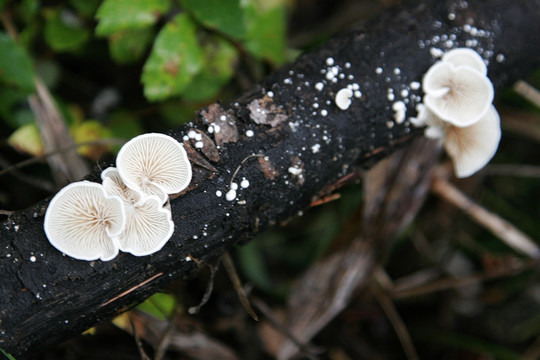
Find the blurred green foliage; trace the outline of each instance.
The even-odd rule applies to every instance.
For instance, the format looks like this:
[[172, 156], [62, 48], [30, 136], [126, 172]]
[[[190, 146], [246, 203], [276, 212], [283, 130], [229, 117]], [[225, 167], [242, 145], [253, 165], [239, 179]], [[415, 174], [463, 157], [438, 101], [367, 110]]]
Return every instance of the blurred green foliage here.
[[[261, 67], [273, 68], [284, 62], [287, 55], [286, 42], [286, 1], [236, 0], [217, 1], [167, 0], [69, 0], [51, 3], [38, 0], [4, 1], [0, 2], [2, 14], [0, 31], [0, 121], [7, 126], [2, 136], [12, 136], [10, 144], [19, 151], [35, 156], [42, 150], [39, 136], [20, 136], [26, 134], [35, 135], [36, 128], [34, 116], [26, 99], [35, 92], [35, 78], [41, 79], [52, 93], [76, 142], [98, 140], [109, 137], [128, 139], [142, 132], [177, 126], [191, 119], [195, 109], [235, 92], [226, 89], [236, 85], [232, 80], [238, 71], [244, 71], [239, 65], [243, 62], [249, 63], [251, 69], [258, 69], [247, 76], [254, 82], [259, 81]], [[118, 99], [99, 97], [109, 88], [115, 89]], [[80, 152], [92, 159], [96, 158], [96, 149], [85, 148]], [[100, 152], [114, 150], [114, 146], [98, 148]], [[73, 111], [78, 113], [74, 122]]]

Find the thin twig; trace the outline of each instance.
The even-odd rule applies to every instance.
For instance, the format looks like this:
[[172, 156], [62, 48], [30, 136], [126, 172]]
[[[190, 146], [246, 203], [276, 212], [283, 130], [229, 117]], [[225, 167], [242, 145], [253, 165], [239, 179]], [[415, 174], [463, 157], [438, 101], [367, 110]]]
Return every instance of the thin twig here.
[[[176, 314], [173, 314], [173, 316], [169, 319], [169, 323], [161, 338], [158, 343], [154, 356], [154, 360], [162, 360], [165, 355], [171, 341], [175, 328], [175, 323], [174, 319]], [[176, 313], [176, 308], [174, 312]]]
[[514, 84], [513, 89], [520, 95], [535, 105], [539, 107], [540, 107], [540, 92], [535, 88], [526, 82], [522, 80], [519, 80]]
[[303, 355], [310, 359], [318, 359], [317, 353], [321, 351], [320, 350], [306, 344], [298, 339], [289, 329], [276, 319], [276, 317], [271, 309], [261, 300], [257, 298], [253, 298], [252, 301], [255, 306], [264, 316], [269, 322], [272, 327], [292, 342], [296, 346], [299, 348]]
[[540, 166], [529, 165], [509, 164], [494, 164], [486, 167], [483, 171], [483, 175], [499, 175], [517, 177], [525, 177], [540, 178]]
[[137, 332], [136, 327], [131, 317], [128, 312], [128, 317], [132, 328], [132, 332], [136, 342], [137, 348], [139, 352], [141, 359], [146, 360], [150, 360], [152, 359], [148, 356], [144, 350], [143, 345], [139, 336]]
[[439, 196], [462, 210], [478, 223], [483, 226], [508, 245], [517, 251], [525, 254], [532, 258], [536, 258], [540, 257], [540, 250], [533, 240], [510, 223], [499, 216], [487, 210], [474, 202], [466, 196], [458, 189], [441, 177], [436, 177], [433, 182], [432, 187], [432, 191]]
[[208, 265], [207, 265], [210, 269], [211, 273], [210, 274], [210, 278], [208, 281], [208, 283], [203, 296], [200, 303], [196, 306], [193, 306], [188, 309], [188, 313], [191, 315], [197, 314], [200, 310], [208, 301], [213, 291], [213, 288], [215, 275], [220, 264], [221, 259], [218, 259], [218, 260], [214, 266]]
[[394, 328], [406, 355], [407, 359], [412, 360], [418, 360], [419, 358], [414, 346], [412, 340], [406, 327], [398, 312], [388, 294], [383, 291], [381, 284], [386, 282], [386, 276], [382, 275], [383, 270], [379, 268], [376, 268], [373, 275], [374, 282], [370, 288], [371, 292], [377, 300]]
[[248, 298], [245, 292], [238, 275], [231, 257], [226, 251], [222, 257], [224, 267], [226, 270], [231, 280], [236, 291], [240, 301], [248, 313], [254, 320], [259, 321], [259, 318], [251, 306]]
[[515, 275], [539, 265], [540, 261], [538, 260], [530, 260], [519, 266], [510, 266], [501, 271], [485, 273], [479, 273], [462, 276], [458, 278], [446, 278], [433, 281], [429, 283], [417, 286], [405, 287], [395, 286], [391, 292], [391, 297], [394, 299], [402, 299], [417, 296], [425, 295], [440, 291], [462, 287], [466, 285], [488, 280], [511, 276]]
[[257, 157], [266, 157], [266, 155], [262, 154], [251, 154], [243, 159], [236, 169], [232, 176], [230, 181], [230, 185], [232, 185], [233, 182], [235, 177], [242, 166], [246, 161], [252, 158]]
[[[30, 176], [25, 174], [21, 172], [16, 169], [12, 169], [11, 172], [12, 176], [21, 181], [35, 187], [49, 192], [53, 192], [57, 190], [56, 186], [52, 183], [43, 179], [40, 179], [34, 176]], [[12, 166], [7, 159], [0, 155], [0, 167], [7, 168]]]
[[65, 147], [57, 149], [57, 150], [50, 152], [22, 161], [0, 170], [0, 176], [4, 175], [10, 172], [30, 165], [41, 161], [51, 156], [73, 150], [79, 147], [90, 145], [106, 145], [110, 144], [115, 145], [123, 145], [126, 141], [126, 140], [115, 138], [108, 138], [106, 139], [101, 139], [78, 143]]

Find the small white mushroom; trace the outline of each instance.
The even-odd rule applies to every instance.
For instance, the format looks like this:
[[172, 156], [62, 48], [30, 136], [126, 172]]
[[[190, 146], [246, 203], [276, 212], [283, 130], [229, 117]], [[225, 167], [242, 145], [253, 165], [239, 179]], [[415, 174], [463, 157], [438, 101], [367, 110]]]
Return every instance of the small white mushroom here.
[[452, 159], [456, 176], [460, 178], [467, 177], [475, 173], [487, 164], [494, 155], [498, 147], [501, 135], [500, 124], [500, 118], [495, 108], [491, 106], [488, 111], [479, 121], [468, 127], [462, 127], [450, 126], [446, 128], [444, 142], [445, 150]]
[[117, 168], [110, 167], [102, 172], [103, 185], [107, 194], [115, 195], [121, 198], [124, 202], [126, 214], [126, 226], [124, 231], [116, 237], [120, 250], [139, 256], [149, 255], [161, 249], [173, 234], [174, 228], [174, 224], [171, 218], [171, 213], [170, 208], [162, 206], [161, 199], [153, 195], [146, 195], [136, 190], [128, 188], [123, 182]]
[[182, 145], [173, 138], [164, 134], [150, 133], [138, 136], [132, 139], [123, 146], [118, 154], [116, 162], [121, 178], [128, 187], [139, 190], [146, 194], [159, 196], [163, 204], [167, 199], [167, 194], [175, 194], [186, 188], [191, 181], [192, 173], [190, 162]]
[[131, 253], [136, 256], [142, 256], [149, 255], [158, 251], [165, 245], [172, 235], [174, 231], [174, 224], [171, 218], [171, 210], [162, 206], [161, 199], [153, 195], [148, 195], [142, 203], [135, 206], [126, 206], [126, 212], [127, 220], [125, 229], [117, 238], [120, 250]]
[[341, 88], [337, 93], [335, 97], [335, 102], [338, 107], [342, 110], [344, 110], [348, 109], [351, 104], [352, 100], [351, 99], [353, 96], [353, 92], [351, 89], [347, 88]]
[[57, 193], [48, 206], [44, 221], [44, 229], [49, 242], [60, 251], [73, 258], [84, 260], [93, 260], [100, 259], [104, 261], [110, 260], [118, 254], [118, 246], [114, 238], [124, 230], [126, 219], [124, 207], [120, 198], [116, 196], [107, 196], [101, 184], [85, 181], [70, 184]]
[[444, 62], [447, 62], [451, 64], [455, 67], [468, 66], [479, 72], [483, 75], [487, 75], [487, 68], [481, 56], [475, 51], [469, 48], [456, 48], [445, 53], [441, 60]]
[[140, 190], [129, 188], [123, 181], [117, 168], [113, 167], [106, 168], [101, 174], [102, 182], [105, 193], [109, 196], [116, 196], [120, 198], [131, 205], [135, 205], [143, 201], [144, 194]]
[[431, 67], [425, 75], [423, 81], [423, 89], [425, 93], [424, 102], [427, 107], [437, 116], [443, 120], [449, 122], [454, 125], [461, 127], [471, 125], [485, 115], [491, 105], [494, 95], [494, 91], [491, 81], [481, 73], [468, 66], [464, 66], [456, 67], [450, 63], [446, 62], [438, 62]]

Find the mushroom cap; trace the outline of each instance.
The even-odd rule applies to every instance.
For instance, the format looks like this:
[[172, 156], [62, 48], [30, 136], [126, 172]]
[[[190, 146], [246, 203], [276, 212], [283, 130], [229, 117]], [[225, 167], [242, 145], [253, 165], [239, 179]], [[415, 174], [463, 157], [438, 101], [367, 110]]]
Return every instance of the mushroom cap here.
[[118, 153], [116, 164], [121, 177], [127, 186], [133, 189], [139, 190], [146, 194], [159, 196], [163, 204], [167, 199], [167, 194], [178, 193], [187, 187], [191, 180], [192, 174], [191, 165], [182, 144], [171, 137], [163, 134], [147, 133], [136, 137], [127, 142]]
[[118, 247], [113, 238], [124, 230], [126, 219], [124, 207], [120, 198], [116, 196], [107, 196], [102, 185], [87, 181], [82, 181], [69, 184], [57, 193], [48, 206], [44, 221], [44, 229], [49, 242], [60, 251], [71, 257], [82, 260], [95, 260], [99, 258], [104, 261], [110, 260], [118, 254]]
[[353, 92], [351, 89], [347, 88], [341, 88], [337, 93], [335, 97], [335, 102], [338, 107], [342, 110], [344, 110], [348, 109], [352, 102]]
[[132, 205], [135, 205], [143, 201], [145, 195], [139, 190], [133, 189], [126, 186], [121, 177], [117, 168], [113, 167], [109, 167], [101, 173], [102, 183], [105, 193], [109, 196], [117, 196], [126, 202]]
[[456, 68], [462, 66], [468, 66], [479, 72], [486, 77], [487, 73], [487, 68], [482, 58], [476, 51], [469, 48], [456, 48], [445, 53], [442, 58], [442, 61], [450, 63]]
[[501, 135], [500, 124], [500, 119], [495, 107], [491, 106], [486, 114], [477, 122], [471, 126], [465, 127], [448, 126], [446, 129], [445, 141], [444, 142], [446, 151], [451, 158], [453, 162], [455, 173], [458, 178], [468, 177], [476, 172], [486, 165], [494, 155], [498, 147]]
[[153, 195], [148, 195], [140, 204], [136, 205], [126, 204], [127, 223], [124, 231], [116, 239], [118, 242], [120, 250], [131, 253], [136, 256], [142, 256], [149, 255], [156, 252], [162, 248], [170, 238], [174, 231], [174, 224], [171, 218], [171, 210], [162, 206], [161, 199]]
[[431, 67], [425, 75], [423, 79], [423, 89], [425, 93], [424, 102], [427, 107], [438, 117], [442, 120], [459, 127], [469, 126], [477, 121], [486, 114], [493, 100], [494, 92], [491, 81], [485, 76], [479, 72], [468, 66], [464, 66], [456, 67], [450, 63], [446, 62], [438, 62]]

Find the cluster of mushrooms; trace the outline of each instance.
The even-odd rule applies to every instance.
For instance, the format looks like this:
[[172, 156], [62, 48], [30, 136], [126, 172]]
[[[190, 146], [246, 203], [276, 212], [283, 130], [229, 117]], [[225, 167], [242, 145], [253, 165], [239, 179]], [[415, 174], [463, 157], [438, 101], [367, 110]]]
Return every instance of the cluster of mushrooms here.
[[86, 181], [81, 181], [70, 184], [57, 193], [51, 201], [45, 214], [44, 227], [47, 238], [54, 247], [70, 257], [87, 261], [99, 259], [105, 261], [113, 259], [120, 250], [139, 256], [149, 255], [161, 249], [173, 234], [174, 224], [172, 220], [168, 194], [175, 194], [185, 189], [191, 181], [192, 172], [190, 163], [183, 145], [170, 136], [154, 133], [150, 133], [135, 137], [125, 144], [119, 152], [116, 161], [116, 166], [105, 169], [101, 174], [102, 184]]
[[487, 75], [487, 68], [481, 56], [474, 50], [467, 48], [458, 48], [449, 51], [442, 56], [441, 60], [432, 65], [423, 78], [424, 103], [417, 105], [418, 114], [416, 118], [410, 118], [411, 123], [416, 126], [426, 126], [425, 136], [434, 139], [438, 139], [443, 142], [445, 150], [452, 160], [456, 176], [460, 178], [470, 176], [486, 165], [493, 156], [497, 150], [501, 135], [499, 115], [492, 104], [494, 96], [493, 86]]

